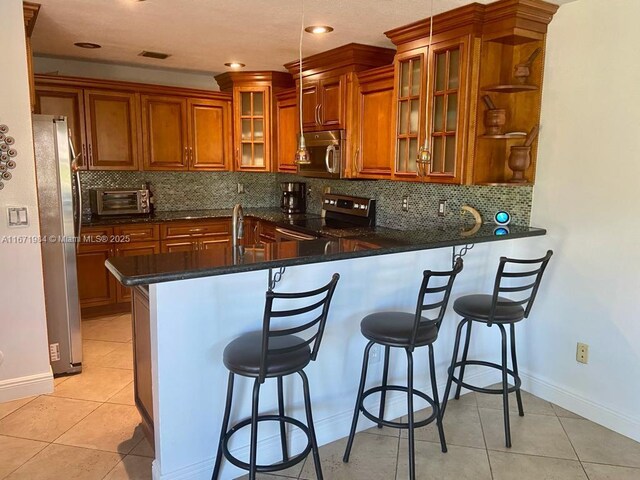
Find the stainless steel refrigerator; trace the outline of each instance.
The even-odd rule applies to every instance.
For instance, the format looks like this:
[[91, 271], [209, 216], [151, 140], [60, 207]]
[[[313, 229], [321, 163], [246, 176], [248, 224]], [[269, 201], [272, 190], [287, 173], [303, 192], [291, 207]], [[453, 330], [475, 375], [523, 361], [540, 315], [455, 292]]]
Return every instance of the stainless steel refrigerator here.
[[76, 266], [76, 240], [80, 234], [81, 208], [80, 194], [79, 177], [72, 167], [73, 155], [66, 117], [46, 115], [33, 115], [33, 122], [36, 172], [40, 219], [41, 244], [50, 358], [53, 374], [77, 373], [81, 371], [82, 365], [81, 323]]

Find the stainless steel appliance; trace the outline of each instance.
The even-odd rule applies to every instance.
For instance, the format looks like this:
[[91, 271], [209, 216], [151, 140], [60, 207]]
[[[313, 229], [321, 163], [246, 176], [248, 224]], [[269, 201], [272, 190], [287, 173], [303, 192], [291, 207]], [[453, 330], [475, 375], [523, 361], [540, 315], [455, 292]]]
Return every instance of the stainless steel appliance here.
[[80, 233], [81, 203], [78, 197], [81, 191], [79, 184], [72, 185], [79, 178], [72, 170], [72, 147], [69, 136], [66, 118], [46, 115], [33, 115], [35, 159], [40, 217], [40, 232], [43, 239], [41, 243], [46, 311], [51, 365], [54, 374], [81, 372], [82, 364], [81, 324], [76, 267], [76, 238]]
[[298, 172], [301, 176], [324, 178], [342, 178], [344, 166], [345, 145], [344, 130], [331, 130], [333, 131], [313, 132], [304, 134], [307, 149], [309, 153], [310, 164], [298, 166]]
[[123, 188], [113, 189], [93, 189], [89, 190], [91, 210], [93, 214], [101, 216], [147, 214], [152, 212], [152, 200], [149, 188], [145, 185], [140, 189], [127, 189]]
[[283, 213], [290, 214], [305, 213], [306, 209], [306, 184], [302, 182], [283, 182], [281, 185], [282, 196], [281, 194], [281, 209]]
[[[278, 240], [308, 240], [320, 237], [345, 237], [371, 234], [375, 232], [375, 211], [376, 203], [375, 199], [327, 193], [322, 195], [322, 202], [324, 217], [296, 216], [278, 224], [276, 228], [276, 235]], [[278, 237], [278, 229], [285, 231], [290, 237], [286, 239], [282, 231]], [[308, 238], [300, 238], [304, 235]]]

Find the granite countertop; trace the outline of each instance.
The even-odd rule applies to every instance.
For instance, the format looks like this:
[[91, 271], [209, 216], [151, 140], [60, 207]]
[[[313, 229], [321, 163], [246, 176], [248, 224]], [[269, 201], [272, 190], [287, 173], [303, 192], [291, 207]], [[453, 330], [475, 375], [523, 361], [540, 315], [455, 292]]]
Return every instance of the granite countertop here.
[[[82, 225], [86, 227], [110, 225], [152, 223], [159, 223], [184, 220], [199, 220], [232, 217], [232, 208], [226, 209], [215, 209], [172, 211], [157, 211], [150, 215], [112, 216], [105, 216], [101, 217], [90, 215], [83, 215], [82, 220]], [[299, 214], [289, 215], [285, 214], [278, 208], [246, 208], [243, 212], [245, 216], [252, 216], [265, 220], [275, 222], [285, 222], [297, 218], [306, 218], [319, 217], [319, 215], [313, 214]]]
[[124, 286], [133, 286], [266, 269], [405, 252], [545, 235], [545, 229], [522, 226], [510, 226], [508, 235], [498, 235], [494, 233], [495, 225], [484, 224], [473, 233], [468, 225], [451, 224], [410, 231], [380, 229], [361, 235], [345, 238], [323, 239], [277, 243], [234, 248], [220, 245], [207, 250], [124, 257], [110, 257], [105, 265]]

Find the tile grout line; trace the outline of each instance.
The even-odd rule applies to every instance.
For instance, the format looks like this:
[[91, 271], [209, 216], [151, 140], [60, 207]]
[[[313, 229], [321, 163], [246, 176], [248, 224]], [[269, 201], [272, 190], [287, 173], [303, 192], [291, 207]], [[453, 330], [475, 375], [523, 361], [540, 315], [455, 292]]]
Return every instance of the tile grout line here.
[[[491, 479], [494, 480], [493, 470], [489, 454], [489, 451], [486, 439], [486, 437], [483, 424], [479, 406], [477, 402], [477, 397], [475, 397], [476, 403], [477, 412], [480, 423], [480, 427], [482, 432], [483, 439], [485, 446], [485, 451], [487, 459], [489, 466]], [[474, 394], [475, 396], [475, 391]]]
[[[42, 443], [47, 443], [49, 444], [45, 446], [40, 450], [35, 453], [24, 462], [22, 463], [13, 470], [8, 473], [7, 475], [3, 476], [1, 480], [2, 480], [7, 478], [14, 473], [32, 459], [39, 454], [50, 445], [52, 444], [45, 442]], [[14, 438], [18, 438], [22, 439], [23, 438], [10, 436], [8, 437]], [[4, 435], [7, 436], [9, 435]]]
[[571, 446], [582, 469], [584, 473], [586, 478], [589, 479], [589, 475], [587, 474], [586, 469], [585, 469], [581, 459], [574, 446], [570, 436], [566, 430], [564, 425], [561, 420], [556, 413], [556, 417]]

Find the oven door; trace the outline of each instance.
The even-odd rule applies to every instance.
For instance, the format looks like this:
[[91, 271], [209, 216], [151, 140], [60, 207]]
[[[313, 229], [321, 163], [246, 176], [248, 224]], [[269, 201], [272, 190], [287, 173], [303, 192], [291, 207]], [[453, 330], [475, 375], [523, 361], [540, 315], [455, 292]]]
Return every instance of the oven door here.
[[320, 238], [320, 236], [311, 234], [303, 233], [298, 231], [290, 230], [279, 226], [275, 228], [275, 234], [276, 242], [287, 241], [301, 241], [314, 240]]
[[106, 190], [98, 193], [98, 215], [123, 215], [144, 213], [141, 207], [140, 191], [112, 191]]
[[320, 178], [342, 178], [344, 145], [344, 131], [340, 130], [317, 132], [305, 134], [305, 141], [309, 154], [310, 164], [298, 166], [298, 172], [301, 176]]

